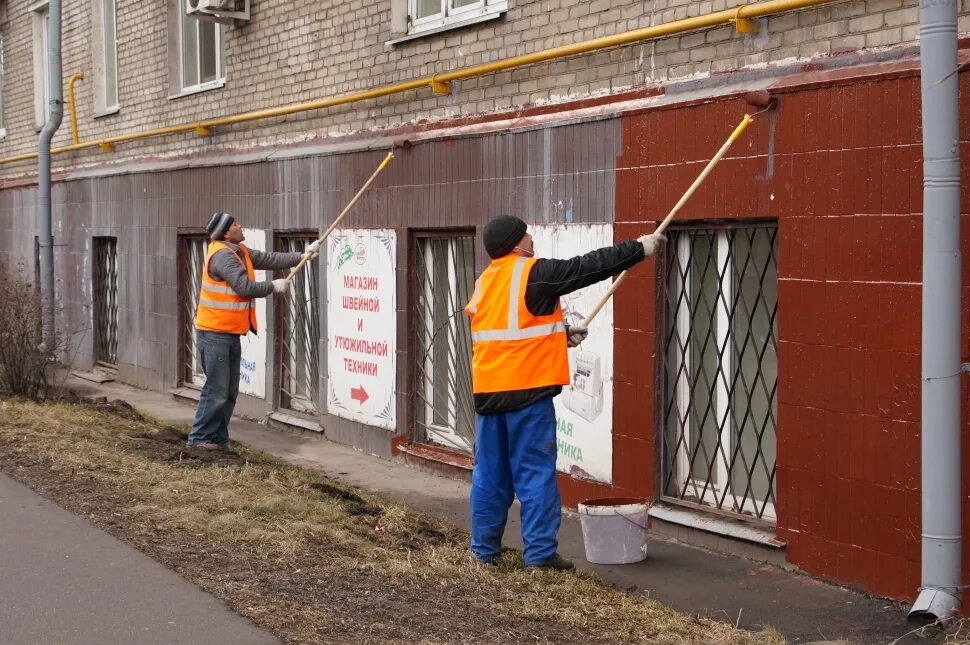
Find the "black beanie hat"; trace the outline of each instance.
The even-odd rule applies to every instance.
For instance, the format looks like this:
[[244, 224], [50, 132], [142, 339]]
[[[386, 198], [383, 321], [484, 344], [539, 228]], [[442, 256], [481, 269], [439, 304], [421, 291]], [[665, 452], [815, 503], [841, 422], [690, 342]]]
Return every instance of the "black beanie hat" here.
[[230, 227], [234, 222], [234, 218], [230, 214], [222, 212], [217, 212], [212, 215], [206, 227], [211, 240], [222, 240]]
[[493, 260], [504, 256], [511, 252], [515, 246], [519, 243], [526, 233], [527, 227], [526, 223], [516, 216], [500, 215], [488, 222], [484, 229], [483, 236], [483, 242], [487, 253]]

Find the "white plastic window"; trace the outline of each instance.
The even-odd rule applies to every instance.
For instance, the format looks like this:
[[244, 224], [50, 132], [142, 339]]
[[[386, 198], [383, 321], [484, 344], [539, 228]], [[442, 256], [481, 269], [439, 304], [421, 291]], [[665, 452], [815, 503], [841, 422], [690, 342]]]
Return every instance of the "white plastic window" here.
[[30, 6], [33, 37], [34, 86], [35, 125], [38, 129], [43, 127], [50, 115], [49, 96], [48, 28], [49, 24], [49, 8], [47, 2], [42, 2]]
[[211, 21], [201, 20], [181, 13], [179, 34], [181, 86], [183, 92], [221, 86], [225, 80], [224, 62], [222, 54], [223, 44], [223, 29], [221, 25]]
[[470, 23], [492, 15], [497, 15], [507, 10], [507, 0], [408, 0], [409, 33], [417, 33]]

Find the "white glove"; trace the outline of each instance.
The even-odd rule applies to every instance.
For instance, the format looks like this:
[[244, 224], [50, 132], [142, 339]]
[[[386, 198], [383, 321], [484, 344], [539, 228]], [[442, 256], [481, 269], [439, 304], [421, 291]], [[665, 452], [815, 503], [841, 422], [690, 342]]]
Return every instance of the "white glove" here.
[[280, 294], [285, 293], [288, 288], [290, 282], [285, 279], [275, 279], [272, 281], [274, 292]]
[[655, 254], [659, 249], [661, 243], [666, 241], [666, 237], [662, 234], [655, 233], [640, 237], [638, 240], [643, 245], [645, 256], [649, 257]]
[[571, 348], [576, 347], [582, 343], [588, 335], [588, 329], [577, 326], [566, 325], [567, 341], [567, 347]]
[[320, 243], [319, 239], [315, 241], [308, 245], [306, 251], [302, 254], [301, 260], [305, 258], [307, 262], [311, 261], [319, 255]]

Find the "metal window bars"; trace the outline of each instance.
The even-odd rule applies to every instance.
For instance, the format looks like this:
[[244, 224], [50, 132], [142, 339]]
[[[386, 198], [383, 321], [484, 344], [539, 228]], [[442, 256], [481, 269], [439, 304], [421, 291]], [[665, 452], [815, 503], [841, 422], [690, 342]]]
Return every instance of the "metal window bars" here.
[[[319, 258], [313, 260], [293, 277], [290, 287], [279, 305], [282, 309], [282, 325], [280, 337], [280, 407], [304, 414], [317, 415], [319, 408], [319, 344], [320, 336], [319, 303]], [[278, 244], [281, 251], [303, 253], [316, 238], [311, 235], [280, 236]]]
[[117, 259], [117, 239], [113, 237], [95, 237], [94, 242], [94, 281], [93, 298], [94, 328], [95, 362], [114, 368], [117, 364], [118, 336], [118, 282]]
[[662, 412], [663, 494], [670, 499], [705, 506], [766, 521], [775, 521], [775, 493], [777, 386], [777, 224], [771, 223], [670, 230], [660, 282], [663, 340], [661, 375], [664, 395]]
[[184, 235], [179, 238], [180, 265], [179, 270], [180, 279], [179, 284], [181, 354], [180, 378], [183, 383], [201, 387], [205, 381], [198, 349], [195, 326], [195, 317], [200, 295], [202, 272], [209, 240], [203, 235]]
[[424, 442], [438, 444], [465, 452], [473, 452], [475, 437], [475, 418], [471, 376], [471, 340], [470, 323], [463, 310], [471, 295], [474, 285], [474, 235], [462, 234], [423, 234], [415, 238], [415, 272], [414, 305], [416, 344], [413, 379], [417, 401], [415, 408], [416, 440]]

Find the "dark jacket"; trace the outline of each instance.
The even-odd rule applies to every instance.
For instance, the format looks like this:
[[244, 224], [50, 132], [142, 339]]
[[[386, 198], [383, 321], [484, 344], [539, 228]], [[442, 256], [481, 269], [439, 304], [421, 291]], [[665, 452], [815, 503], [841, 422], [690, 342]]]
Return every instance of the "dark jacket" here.
[[[638, 240], [629, 240], [610, 247], [605, 247], [568, 260], [540, 259], [535, 262], [529, 274], [525, 296], [525, 304], [532, 314], [537, 316], [553, 314], [560, 297], [606, 279], [631, 267], [645, 259], [643, 246]], [[480, 414], [493, 414], [519, 410], [541, 399], [558, 395], [562, 389], [560, 385], [539, 388], [474, 395], [476, 412]]]

